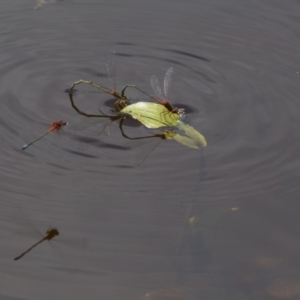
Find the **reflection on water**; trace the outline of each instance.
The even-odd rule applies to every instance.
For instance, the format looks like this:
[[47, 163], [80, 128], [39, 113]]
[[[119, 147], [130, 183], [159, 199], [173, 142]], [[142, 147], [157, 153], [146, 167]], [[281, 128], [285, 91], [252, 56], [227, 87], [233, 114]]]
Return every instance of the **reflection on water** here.
[[22, 258], [22, 257], [44, 241], [47, 240], [49, 241], [54, 238], [54, 237], [59, 235], [59, 233], [57, 229], [55, 228], [51, 228], [47, 230], [46, 233], [45, 237], [44, 237], [39, 241], [32, 246], [27, 250], [20, 255], [14, 258], [14, 260], [18, 260]]
[[[172, 80], [173, 72], [174, 69], [172, 67], [167, 70], [167, 71], [164, 78], [163, 89], [161, 88], [157, 77], [154, 75], [151, 76], [151, 85], [152, 89], [156, 96], [155, 100], [166, 107], [169, 111], [173, 113], [177, 113], [180, 117], [184, 117], [184, 109], [175, 107], [174, 108], [168, 99], [168, 95]], [[163, 93], [162, 94], [162, 89], [163, 91]]]

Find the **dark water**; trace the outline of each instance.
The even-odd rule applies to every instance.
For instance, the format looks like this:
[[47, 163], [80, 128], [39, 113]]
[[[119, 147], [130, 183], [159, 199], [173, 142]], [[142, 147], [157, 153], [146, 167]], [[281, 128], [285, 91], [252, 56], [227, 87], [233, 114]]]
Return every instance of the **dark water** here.
[[[300, 145], [299, 121], [300, 67], [300, 2], [296, 0], [230, 1], [214, 0], [192, 1], [126, 1], [66, 0], [47, 3], [34, 11], [35, 1], [5, 0], [0, 3], [0, 70], [1, 214], [1, 272], [0, 289], [1, 299], [199, 299], [299, 299], [300, 293], [299, 149]], [[73, 82], [82, 78], [107, 85], [103, 67], [110, 49], [116, 49], [117, 71], [117, 90], [126, 84], [136, 84], [150, 92], [150, 76], [156, 74], [161, 80], [170, 65], [175, 71], [170, 96], [172, 103], [189, 107], [187, 121], [207, 137], [208, 146], [200, 151], [187, 148], [173, 141], [162, 142], [140, 167], [135, 167], [135, 159], [146, 147], [127, 150], [123, 147], [128, 141], [121, 136], [117, 123], [113, 124], [110, 136], [94, 136], [91, 131], [75, 132], [64, 127], [59, 134], [53, 133], [25, 151], [21, 151], [22, 145], [47, 130], [52, 121], [62, 119], [75, 124], [85, 119], [72, 109], [66, 91]], [[50, 225], [59, 228], [60, 234], [54, 247], [43, 243], [17, 262], [12, 259], [37, 241], [35, 234], [17, 234], [32, 231], [26, 224], [31, 223], [44, 233]], [[83, 110], [97, 113], [110, 97], [91, 88], [79, 86], [75, 98]], [[60, 245], [59, 239], [85, 239], [84, 246]], [[125, 130], [132, 135], [144, 133], [143, 128], [127, 125]]]

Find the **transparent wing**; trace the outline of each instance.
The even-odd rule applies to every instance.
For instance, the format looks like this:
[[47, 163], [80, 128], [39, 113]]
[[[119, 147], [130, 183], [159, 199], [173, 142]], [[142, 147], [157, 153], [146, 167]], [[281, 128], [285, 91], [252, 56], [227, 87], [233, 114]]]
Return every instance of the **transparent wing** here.
[[88, 119], [73, 125], [69, 126], [69, 129], [73, 131], [80, 131], [90, 127], [99, 123], [107, 121], [106, 119], [94, 118], [92, 119]]
[[141, 147], [140, 151], [136, 157], [135, 161], [135, 165], [137, 166], [142, 164], [147, 158], [155, 149], [162, 140], [162, 138], [156, 137], [154, 138], [145, 139], [139, 140], [133, 140], [127, 143], [125, 146], [129, 148]]
[[143, 148], [137, 156], [135, 161], [135, 165], [141, 165], [155, 149], [161, 141], [161, 139], [157, 138], [157, 140], [150, 143], [149, 143], [147, 147], [143, 147]]
[[112, 120], [111, 120], [107, 123], [105, 123], [104, 130], [105, 135], [108, 136], [110, 135], [111, 130]]
[[151, 78], [151, 85], [152, 89], [155, 94], [155, 95], [158, 99], [162, 99], [164, 98], [162, 94], [162, 91], [157, 78], [154, 74]]
[[172, 67], [168, 69], [164, 78], [164, 93], [166, 97], [168, 96], [168, 92], [171, 85], [172, 77], [173, 73], [173, 69]]
[[69, 127], [70, 130], [73, 131], [80, 131], [85, 129], [90, 128], [95, 125], [99, 124], [99, 127], [95, 127], [95, 135], [101, 135], [104, 131], [106, 135], [109, 135], [110, 133], [111, 119], [107, 118], [92, 118], [94, 119], [89, 119]]
[[112, 49], [109, 54], [104, 67], [105, 67], [105, 74], [107, 74], [109, 88], [110, 88], [113, 90], [115, 90], [116, 84], [116, 74], [115, 55], [115, 50]]

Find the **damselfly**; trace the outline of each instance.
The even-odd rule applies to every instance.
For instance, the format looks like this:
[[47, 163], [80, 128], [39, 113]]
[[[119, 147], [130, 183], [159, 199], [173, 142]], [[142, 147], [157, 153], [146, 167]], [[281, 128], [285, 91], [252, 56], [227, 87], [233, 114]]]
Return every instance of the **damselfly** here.
[[22, 148], [22, 150], [24, 150], [28, 148], [31, 145], [42, 138], [49, 133], [53, 131], [58, 130], [63, 126], [67, 124], [67, 122], [60, 120], [54, 121], [51, 125], [50, 129], [34, 140], [27, 144], [24, 144]]

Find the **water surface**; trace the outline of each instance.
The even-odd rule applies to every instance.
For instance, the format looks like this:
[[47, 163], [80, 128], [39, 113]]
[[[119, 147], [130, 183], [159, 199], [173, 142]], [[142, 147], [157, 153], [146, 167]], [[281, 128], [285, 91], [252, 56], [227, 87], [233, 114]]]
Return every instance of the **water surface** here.
[[[37, 11], [35, 1], [19, 1], [1, 2], [0, 100], [1, 184], [1, 272], [0, 291], [2, 299], [221, 299], [298, 299], [300, 293], [299, 238], [299, 112], [299, 19], [300, 1], [211, 1], [145, 1], [109, 2], [71, 0], [46, 2]], [[110, 49], [116, 49], [116, 78], [118, 91], [126, 84], [135, 84], [150, 92], [150, 78], [154, 73], [161, 80], [171, 65], [175, 71], [170, 94], [171, 103], [187, 108], [187, 121], [206, 137], [208, 146], [200, 151], [187, 148], [173, 141], [162, 142], [140, 167], [135, 167], [135, 159], [144, 148], [126, 149], [127, 140], [121, 136], [117, 122], [113, 124], [110, 136], [97, 135], [96, 129], [78, 132], [63, 128], [58, 134], [52, 133], [25, 151], [21, 151], [21, 146], [45, 131], [54, 120], [63, 119], [72, 125], [85, 120], [71, 106], [66, 91], [74, 81], [84, 78], [106, 86], [104, 66]], [[12, 259], [40, 239], [34, 235], [18, 234], [26, 229], [26, 218], [44, 233], [50, 225], [59, 228], [61, 238], [75, 238], [88, 240], [84, 247], [51, 245], [44, 243], [17, 262]], [[99, 108], [112, 98], [89, 87], [78, 86], [76, 101], [83, 110], [98, 113]], [[144, 129], [127, 122], [126, 131], [132, 135], [146, 134]], [[132, 91], [130, 96], [138, 98], [139, 94]]]

